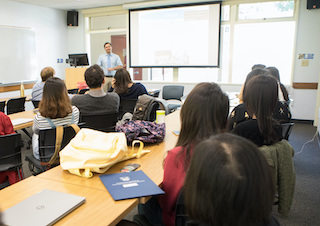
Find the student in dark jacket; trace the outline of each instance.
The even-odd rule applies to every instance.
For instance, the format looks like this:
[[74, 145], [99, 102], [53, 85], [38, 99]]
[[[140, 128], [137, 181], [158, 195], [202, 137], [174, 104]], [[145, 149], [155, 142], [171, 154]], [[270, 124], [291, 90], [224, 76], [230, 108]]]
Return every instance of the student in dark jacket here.
[[108, 92], [116, 92], [120, 97], [120, 99], [138, 99], [139, 96], [144, 94], [148, 94], [146, 89], [143, 84], [139, 83], [133, 83], [133, 82], [128, 71], [124, 69], [118, 69], [116, 73], [112, 82], [112, 85]]
[[227, 226], [277, 226], [281, 224], [271, 214], [275, 193], [275, 187], [271, 171], [263, 155], [253, 143], [241, 137], [230, 134], [219, 134], [204, 140], [195, 147], [193, 156], [186, 177], [184, 187], [184, 196], [186, 209], [189, 216], [194, 222], [189, 225], [214, 226], [212, 225]]
[[244, 89], [244, 101], [246, 105], [247, 111], [250, 119], [244, 121], [237, 124], [231, 132], [239, 135], [248, 139], [255, 143], [257, 146], [270, 145], [282, 139], [282, 131], [280, 123], [274, 119], [272, 115], [275, 108], [278, 102], [278, 85], [276, 80], [272, 77], [268, 75], [261, 75], [250, 79]]

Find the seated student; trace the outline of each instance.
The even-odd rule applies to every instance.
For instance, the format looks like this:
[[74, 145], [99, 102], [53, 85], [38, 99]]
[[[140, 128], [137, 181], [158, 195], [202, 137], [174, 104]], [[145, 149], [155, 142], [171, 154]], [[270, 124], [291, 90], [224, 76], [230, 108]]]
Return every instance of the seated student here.
[[266, 69], [266, 66], [263, 64], [254, 64], [251, 69], [251, 70], [258, 69]]
[[[178, 195], [183, 185], [186, 172], [191, 158], [193, 154], [193, 147], [202, 140], [211, 136], [212, 135], [225, 131], [229, 108], [229, 101], [228, 97], [216, 83], [200, 83], [190, 92], [183, 105], [180, 113], [181, 127], [180, 134], [175, 148], [169, 151], [164, 161], [164, 174], [162, 188], [165, 192], [165, 195], [159, 197], [159, 203], [162, 210], [162, 223], [165, 225], [174, 225], [175, 219], [175, 208]], [[155, 218], [153, 214], [157, 212], [156, 210], [150, 211], [150, 209], [152, 199], [144, 205], [139, 205], [139, 213], [155, 223]], [[161, 223], [161, 219], [157, 223]]]
[[3, 135], [15, 133], [14, 128], [13, 130], [13, 126], [10, 119], [7, 115], [0, 111], [0, 135]]
[[290, 101], [288, 92], [286, 88], [280, 81], [280, 77], [278, 69], [275, 67], [267, 67], [266, 69], [270, 72], [271, 76], [272, 76], [276, 79], [279, 84], [279, 100], [288, 104], [289, 104]]
[[82, 95], [76, 95], [71, 99], [71, 104], [75, 106], [79, 109], [81, 114], [86, 115], [99, 115], [115, 113], [119, 112], [119, 105], [120, 99], [117, 93], [105, 93], [102, 87], [105, 82], [103, 70], [96, 64], [87, 69], [85, 72], [85, 80], [90, 89], [89, 93]]
[[[0, 133], [1, 137], [3, 135], [11, 134], [15, 133], [13, 126], [10, 119], [7, 115], [2, 112], [0, 112]], [[0, 172], [0, 184], [6, 182], [8, 179], [10, 184], [13, 184], [19, 181], [19, 176], [17, 172], [15, 171], [2, 171], [4, 172]], [[22, 172], [21, 173], [22, 175]]]
[[32, 94], [32, 100], [35, 101], [40, 101], [42, 98], [43, 88], [46, 80], [54, 76], [55, 74], [55, 70], [51, 67], [44, 67], [46, 68], [42, 69], [40, 74], [41, 76], [42, 81], [37, 83], [33, 86], [31, 96]]
[[108, 92], [115, 92], [119, 95], [121, 99], [138, 99], [139, 96], [144, 94], [148, 94], [146, 89], [143, 84], [139, 83], [133, 83], [131, 79], [130, 75], [128, 71], [124, 69], [118, 69], [116, 73], [112, 82], [112, 85]]
[[240, 137], [230, 134], [219, 134], [201, 142], [195, 147], [193, 156], [191, 160], [189, 169], [186, 176], [183, 193], [187, 212], [194, 225], [244, 226], [273, 226], [280, 225], [276, 218], [271, 215], [272, 208], [275, 195], [275, 188], [271, 171], [263, 155], [253, 143]]
[[282, 131], [280, 123], [278, 121], [274, 120], [272, 115], [278, 101], [278, 85], [276, 80], [272, 77], [268, 75], [259, 75], [249, 80], [244, 89], [244, 100], [248, 114], [249, 114], [250, 118], [242, 122], [236, 124], [232, 132], [233, 133], [249, 139], [259, 147], [265, 145], [270, 145], [278, 141], [282, 140]]
[[[246, 105], [243, 100], [242, 96], [243, 90], [242, 90], [241, 96], [241, 100], [240, 104], [233, 109], [228, 120], [228, 130], [231, 131], [237, 124], [246, 120], [251, 119], [251, 116], [248, 114]], [[291, 113], [289, 108], [288, 105], [278, 100], [275, 108], [272, 114], [274, 119], [279, 121], [279, 123], [285, 123], [290, 122], [291, 118]], [[268, 70], [260, 69], [255, 69], [249, 73], [246, 78], [246, 80], [243, 86], [243, 89], [245, 88], [249, 80], [254, 77], [262, 75], [269, 75], [271, 76]], [[240, 99], [240, 94], [239, 97]]]
[[40, 160], [39, 154], [38, 143], [38, 135], [40, 130], [55, 128], [55, 127], [73, 124], [77, 124], [79, 120], [79, 111], [77, 107], [71, 105], [68, 95], [65, 83], [59, 78], [54, 77], [47, 80], [44, 86], [42, 99], [39, 105], [39, 112], [35, 115], [33, 123], [33, 133], [34, 131], [32, 142], [33, 150], [33, 154], [35, 158]]

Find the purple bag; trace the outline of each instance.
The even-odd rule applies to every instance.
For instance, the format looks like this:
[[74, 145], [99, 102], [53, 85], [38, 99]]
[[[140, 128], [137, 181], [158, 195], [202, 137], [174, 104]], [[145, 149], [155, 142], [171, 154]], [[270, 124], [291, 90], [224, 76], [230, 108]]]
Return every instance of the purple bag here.
[[165, 136], [165, 123], [160, 124], [154, 123], [156, 122], [144, 121], [136, 120], [134, 121], [129, 121], [121, 125], [117, 126], [116, 127], [116, 132], [121, 132], [125, 133], [128, 142], [132, 142], [134, 140], [139, 140], [145, 143], [158, 143], [162, 142]]

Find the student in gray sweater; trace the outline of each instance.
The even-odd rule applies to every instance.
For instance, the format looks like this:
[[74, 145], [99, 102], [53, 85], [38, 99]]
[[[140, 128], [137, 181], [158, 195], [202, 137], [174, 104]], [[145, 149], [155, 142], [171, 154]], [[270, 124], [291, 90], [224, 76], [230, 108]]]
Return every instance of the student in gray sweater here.
[[87, 69], [85, 72], [85, 80], [90, 89], [89, 92], [83, 95], [76, 95], [72, 98], [71, 103], [79, 109], [82, 115], [98, 115], [116, 113], [119, 111], [119, 107], [120, 99], [117, 93], [105, 93], [102, 88], [102, 86], [104, 83], [104, 75], [103, 71], [99, 66], [95, 64]]

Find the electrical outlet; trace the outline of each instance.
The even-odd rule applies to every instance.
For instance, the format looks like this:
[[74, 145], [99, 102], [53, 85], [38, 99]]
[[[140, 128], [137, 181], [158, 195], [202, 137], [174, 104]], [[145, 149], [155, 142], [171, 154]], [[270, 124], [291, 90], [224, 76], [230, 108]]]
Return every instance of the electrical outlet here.
[[301, 62], [301, 66], [307, 67], [308, 65], [309, 67], [309, 60], [302, 60]]

